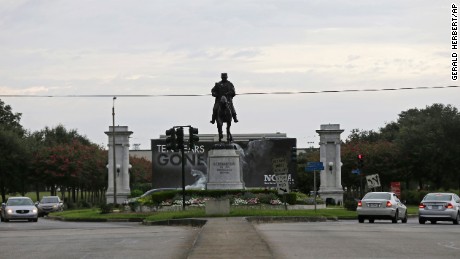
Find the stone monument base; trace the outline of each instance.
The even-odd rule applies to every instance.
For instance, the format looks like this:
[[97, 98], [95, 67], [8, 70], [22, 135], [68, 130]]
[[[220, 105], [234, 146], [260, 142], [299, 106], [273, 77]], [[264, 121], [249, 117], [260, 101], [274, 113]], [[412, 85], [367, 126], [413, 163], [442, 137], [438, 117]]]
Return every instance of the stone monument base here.
[[216, 144], [208, 153], [208, 177], [206, 187], [206, 189], [213, 190], [244, 189], [244, 185], [242, 176], [242, 172], [240, 164], [240, 156], [234, 145], [230, 144]]
[[344, 191], [339, 189], [332, 189], [330, 190], [319, 190], [318, 193], [325, 202], [329, 201], [327, 200], [329, 199], [333, 199], [335, 205], [343, 204], [343, 195]]
[[[131, 193], [118, 193], [117, 191], [117, 204], [123, 204], [123, 202], [127, 200], [130, 194]], [[106, 203], [109, 204], [113, 204], [114, 202], [114, 195], [113, 190], [111, 193], [107, 192], [105, 196], [106, 196]]]

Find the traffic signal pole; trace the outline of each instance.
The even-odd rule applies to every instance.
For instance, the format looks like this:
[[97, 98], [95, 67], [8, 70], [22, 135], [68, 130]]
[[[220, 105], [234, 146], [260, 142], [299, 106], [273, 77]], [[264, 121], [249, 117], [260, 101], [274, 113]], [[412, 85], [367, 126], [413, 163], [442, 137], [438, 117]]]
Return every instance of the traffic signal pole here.
[[181, 154], [182, 178], [182, 210], [186, 211], [185, 210], [185, 160], [184, 149], [182, 146], [181, 150]]
[[177, 152], [179, 149], [181, 152], [181, 163], [182, 171], [181, 175], [182, 181], [182, 209], [185, 210], [185, 161], [186, 163], [185, 156], [184, 132], [184, 128], [187, 127], [189, 128], [189, 148], [190, 150], [194, 149], [195, 145], [199, 140], [199, 137], [195, 135], [198, 134], [198, 129], [192, 127], [189, 125], [187, 126], [175, 126], [170, 129], [166, 131], [166, 149]]

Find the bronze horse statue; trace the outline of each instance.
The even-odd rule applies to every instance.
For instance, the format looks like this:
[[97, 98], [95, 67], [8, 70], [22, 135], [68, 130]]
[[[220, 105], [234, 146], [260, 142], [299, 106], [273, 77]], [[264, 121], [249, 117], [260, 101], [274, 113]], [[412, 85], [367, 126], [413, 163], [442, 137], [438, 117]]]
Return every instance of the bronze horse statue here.
[[230, 108], [229, 105], [227, 97], [224, 94], [220, 99], [217, 111], [217, 117], [216, 119], [219, 136], [219, 142], [222, 142], [223, 136], [222, 127], [224, 122], [225, 124], [226, 122], [226, 126], [227, 142], [230, 143], [233, 139], [230, 130], [232, 119], [232, 113]]

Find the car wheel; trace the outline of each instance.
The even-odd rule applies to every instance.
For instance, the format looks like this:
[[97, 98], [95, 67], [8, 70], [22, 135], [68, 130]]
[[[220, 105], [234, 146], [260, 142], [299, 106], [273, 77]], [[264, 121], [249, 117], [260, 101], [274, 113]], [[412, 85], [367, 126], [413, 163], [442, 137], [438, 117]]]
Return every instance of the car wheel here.
[[460, 220], [460, 215], [458, 212], [456, 216], [457, 217], [453, 220], [453, 224], [458, 225]]
[[375, 220], [373, 219], [369, 219], [369, 223], [374, 223]]
[[438, 222], [434, 220], [429, 221], [432, 223], [430, 224], [436, 224]]
[[0, 217], [0, 221], [3, 222], [4, 221], [3, 217]]
[[392, 223], [397, 223], [399, 213], [398, 210], [396, 210], [394, 218], [392, 219]]
[[33, 218], [33, 222], [38, 222], [38, 218], [34, 219]]
[[426, 220], [419, 218], [419, 224], [425, 224]]
[[360, 223], [364, 223], [364, 217], [360, 216], [358, 216], [358, 222]]
[[407, 223], [408, 220], [407, 211], [406, 212], [403, 219], [402, 218], [402, 223]]
[[4, 222], [9, 222], [9, 219], [4, 218]]

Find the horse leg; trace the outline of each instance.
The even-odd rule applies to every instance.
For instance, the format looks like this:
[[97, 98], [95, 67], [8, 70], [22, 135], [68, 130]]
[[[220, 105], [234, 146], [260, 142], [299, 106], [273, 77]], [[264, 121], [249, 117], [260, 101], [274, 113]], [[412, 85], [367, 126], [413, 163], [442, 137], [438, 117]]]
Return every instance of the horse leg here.
[[223, 137], [222, 127], [222, 123], [218, 121], [217, 124], [218, 131], [219, 137], [219, 142], [221, 142]]
[[232, 142], [233, 139], [230, 131], [231, 123], [231, 119], [228, 123], [227, 121], [227, 140], [229, 143]]

